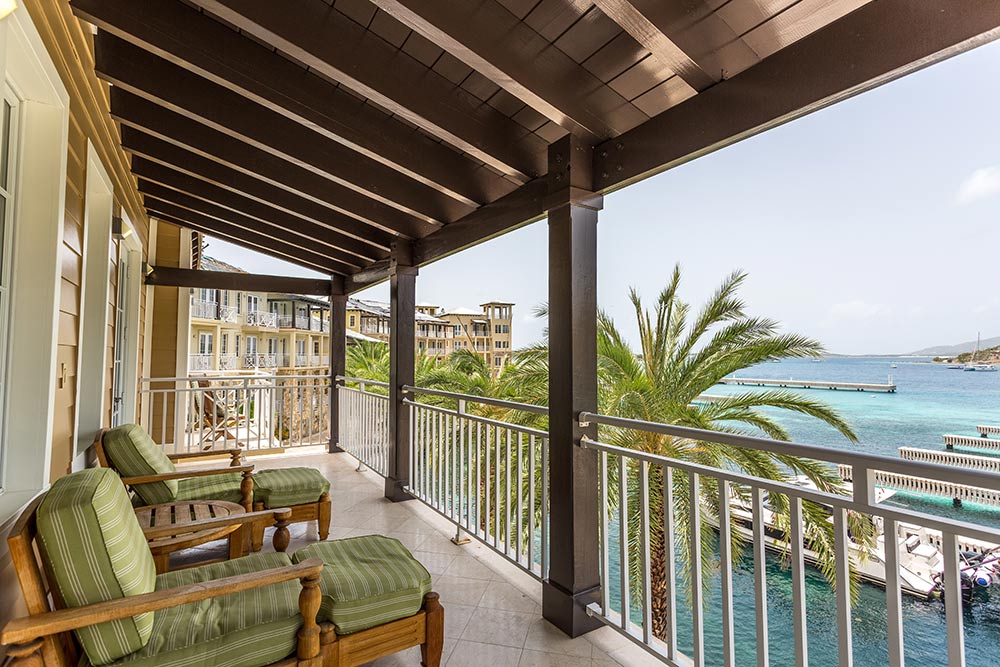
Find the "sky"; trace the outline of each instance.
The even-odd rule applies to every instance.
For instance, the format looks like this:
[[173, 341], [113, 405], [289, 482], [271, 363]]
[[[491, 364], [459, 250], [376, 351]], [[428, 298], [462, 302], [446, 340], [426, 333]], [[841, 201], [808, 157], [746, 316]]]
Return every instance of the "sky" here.
[[[1000, 336], [1000, 42], [994, 42], [608, 195], [599, 222], [598, 302], [633, 341], [637, 333], [627, 289], [634, 286], [651, 305], [677, 262], [682, 266], [682, 298], [697, 308], [729, 273], [740, 268], [749, 275], [742, 293], [749, 314], [779, 320], [784, 330], [817, 338], [830, 352], [845, 354], [896, 354], [931, 346]], [[541, 339], [544, 323], [533, 316], [534, 307], [547, 301], [547, 225], [544, 220], [420, 269], [417, 281], [417, 300], [449, 307], [472, 307], [492, 299], [516, 302], [513, 332], [515, 348]], [[260, 274], [315, 275], [308, 271], [210, 238], [206, 253]], [[357, 295], [388, 301], [388, 286], [384, 283]]]

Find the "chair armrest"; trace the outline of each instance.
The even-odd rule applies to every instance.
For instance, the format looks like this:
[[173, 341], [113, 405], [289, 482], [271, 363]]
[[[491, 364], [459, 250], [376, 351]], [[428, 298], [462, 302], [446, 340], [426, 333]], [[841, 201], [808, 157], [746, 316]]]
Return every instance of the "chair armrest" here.
[[189, 533], [238, 525], [252, 524], [264, 519], [270, 518], [276, 523], [290, 520], [292, 512], [290, 508], [277, 508], [227, 516], [218, 518], [203, 519], [181, 524], [158, 526], [143, 528], [143, 534], [147, 540], [174, 536]]
[[122, 482], [127, 485], [135, 485], [170, 480], [223, 474], [240, 473], [251, 473], [255, 467], [251, 464], [244, 465], [209, 468], [199, 468], [180, 470], [170, 473], [162, 473], [138, 476], [134, 477], [123, 477]]
[[194, 459], [225, 455], [230, 456], [231, 460], [230, 465], [234, 467], [241, 465], [243, 450], [238, 447], [224, 449], [182, 453], [168, 454], [167, 457], [172, 461], [182, 461]]
[[[266, 570], [256, 573], [251, 577], [240, 575], [202, 583], [197, 583], [73, 608], [63, 609], [15, 619], [9, 622], [0, 634], [0, 644], [23, 644], [39, 638], [133, 616], [140, 613], [151, 612], [258, 588], [300, 578], [304, 588], [316, 588], [315, 596], [319, 598], [318, 581], [324, 565], [320, 559], [310, 559], [299, 564]], [[311, 623], [315, 625], [315, 611]], [[304, 614], [304, 619], [308, 624], [309, 620]], [[316, 610], [319, 606], [317, 599]]]

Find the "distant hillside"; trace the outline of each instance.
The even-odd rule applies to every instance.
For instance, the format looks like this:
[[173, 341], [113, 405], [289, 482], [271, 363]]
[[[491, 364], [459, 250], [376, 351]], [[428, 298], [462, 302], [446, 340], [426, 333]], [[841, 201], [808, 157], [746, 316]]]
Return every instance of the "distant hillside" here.
[[[975, 361], [983, 363], [996, 363], [1000, 358], [1000, 346], [995, 346], [980, 350]], [[973, 361], [971, 352], [960, 354], [952, 359], [951, 362], [964, 363], [969, 363]]]
[[[946, 345], [931, 347], [909, 353], [913, 356], [953, 356], [964, 353], [970, 353], [976, 348], [976, 340], [954, 345]], [[980, 343], [980, 349], [982, 350], [1000, 345], [1000, 337], [992, 337], [994, 338], [983, 339]]]

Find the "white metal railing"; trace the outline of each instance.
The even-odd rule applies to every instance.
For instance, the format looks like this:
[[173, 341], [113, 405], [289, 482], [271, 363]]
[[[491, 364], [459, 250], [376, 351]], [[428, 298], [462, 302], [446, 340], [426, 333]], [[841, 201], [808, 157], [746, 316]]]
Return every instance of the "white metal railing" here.
[[217, 302], [191, 298], [191, 309], [190, 316], [203, 319], [218, 319], [218, 306]]
[[248, 311], [246, 314], [246, 322], [247, 326], [254, 326], [266, 328], [277, 328], [277, 314], [270, 312], [258, 310], [256, 311]]
[[320, 332], [324, 330], [323, 322], [322, 318], [316, 317], [311, 317], [309, 321], [309, 326], [310, 330], [316, 332]]
[[225, 354], [219, 356], [219, 370], [225, 371], [232, 370], [237, 370], [239, 367], [239, 356], [234, 354]]
[[237, 323], [239, 316], [236, 306], [226, 306], [224, 305], [219, 308], [218, 320], [229, 323]]
[[213, 354], [194, 354], [189, 356], [189, 371], [204, 371], [213, 370], [214, 358]]
[[[887, 605], [888, 666], [903, 667], [902, 594], [917, 572], [909, 542], [893, 537], [915, 535], [906, 526], [937, 535], [930, 543], [941, 552], [935, 573], [928, 575], [944, 600], [948, 667], [965, 666], [962, 581], [970, 566], [959, 546], [975, 539], [990, 545], [1000, 544], [1000, 529], [879, 504], [875, 484], [878, 474], [899, 474], [985, 488], [1000, 488], [1000, 474], [717, 432], [583, 413], [580, 424], [670, 436], [682, 443], [713, 442], [737, 447], [852, 466], [851, 494], [842, 495], [619, 447], [585, 437], [581, 445], [598, 453], [602, 600], [591, 604], [587, 611], [670, 665], [705, 665], [706, 600], [701, 560], [702, 526], [707, 520], [718, 524], [721, 625], [717, 635], [708, 639], [721, 648], [724, 665], [736, 665], [733, 600], [732, 520], [752, 546], [757, 665], [768, 665], [768, 602], [765, 548], [781, 549], [791, 566], [792, 628], [796, 664], [807, 663], [805, 562], [811, 560], [804, 534], [803, 503], [810, 503], [828, 510], [833, 524], [837, 650], [840, 665], [852, 665], [852, 601], [848, 582], [852, 569], [865, 578], [874, 578], [870, 568], [881, 569]], [[849, 513], [869, 518], [889, 536], [875, 551], [854, 543], [848, 533]], [[769, 500], [775, 493], [788, 498], [790, 535], [775, 540]], [[714, 513], [702, 502], [680, 522], [687, 534], [679, 534], [674, 502], [680, 493], [689, 498], [703, 498], [703, 489], [712, 489]], [[691, 655], [681, 654], [677, 641], [678, 609], [686, 609], [694, 633]], [[676, 569], [677, 541], [687, 546], [688, 585], [685, 598]], [[653, 590], [670, 602], [654, 619]], [[654, 583], [653, 560], [658, 557], [661, 574]], [[617, 576], [610, 565], [617, 562]]]
[[251, 451], [329, 444], [329, 375], [286, 375], [244, 374], [219, 376], [196, 376], [169, 378], [143, 378], [140, 392], [143, 409], [141, 421], [153, 439], [169, 453], [187, 453], [239, 446]]
[[475, 538], [537, 578], [544, 579], [548, 574], [549, 534], [549, 457], [548, 434], [544, 431], [471, 414], [467, 406], [477, 403], [532, 413], [547, 413], [543, 407], [413, 387], [404, 387], [410, 396], [454, 402], [456, 409], [428, 404], [419, 400], [404, 399], [410, 411], [410, 485], [408, 491], [456, 525], [457, 529]]
[[249, 353], [244, 355], [243, 359], [244, 367], [248, 369], [272, 369], [277, 367], [278, 363], [278, 355], [272, 354]]
[[308, 361], [308, 355], [295, 355], [295, 365], [298, 367], [303, 367], [307, 365]]
[[365, 466], [383, 477], [388, 476], [388, 460], [390, 447], [388, 435], [389, 401], [387, 394], [369, 391], [369, 387], [385, 390], [389, 383], [361, 379], [339, 377], [339, 381], [345, 384], [338, 384], [339, 412], [339, 428], [338, 445], [359, 461], [359, 467]]

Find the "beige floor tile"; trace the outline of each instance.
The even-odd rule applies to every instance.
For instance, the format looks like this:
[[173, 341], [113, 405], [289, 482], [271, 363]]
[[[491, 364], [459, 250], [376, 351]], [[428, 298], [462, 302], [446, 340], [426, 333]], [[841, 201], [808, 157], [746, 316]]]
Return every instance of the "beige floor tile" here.
[[[456, 545], [446, 536], [436, 531], [424, 533], [425, 538], [421, 545], [421, 550], [453, 554], [457, 556], [464, 555], [464, 547]], [[401, 526], [397, 531], [402, 532], [406, 529]]]
[[591, 658], [594, 650], [593, 644], [584, 636], [570, 638], [552, 624], [543, 619], [539, 619], [529, 628], [524, 647], [531, 650], [555, 653], [585, 658]]
[[522, 653], [519, 663], [519, 667], [590, 667], [591, 663], [590, 658], [549, 653], [525, 649]]
[[515, 586], [504, 581], [493, 580], [489, 584], [478, 606], [539, 615], [541, 609], [538, 603]]
[[449, 575], [470, 578], [486, 580], [488, 581], [494, 579], [494, 571], [477, 559], [466, 555], [458, 555], [454, 559], [445, 573]]
[[458, 640], [466, 628], [472, 616], [475, 611], [476, 607], [467, 605], [462, 605], [455, 603], [449, 603], [444, 605], [445, 611], [445, 639]]
[[412, 555], [420, 561], [432, 576], [445, 574], [449, 566], [456, 557], [451, 554], [445, 554], [434, 552], [416, 550], [412, 551]]
[[446, 605], [450, 603], [472, 606], [478, 605], [489, 583], [485, 581], [443, 575], [433, 579], [432, 588], [440, 594], [441, 603]]
[[533, 615], [480, 607], [476, 609], [462, 635], [462, 640], [522, 648], [529, 628], [537, 617]]
[[446, 663], [447, 667], [517, 667], [522, 650], [518, 648], [486, 644], [460, 640], [456, 645]]

